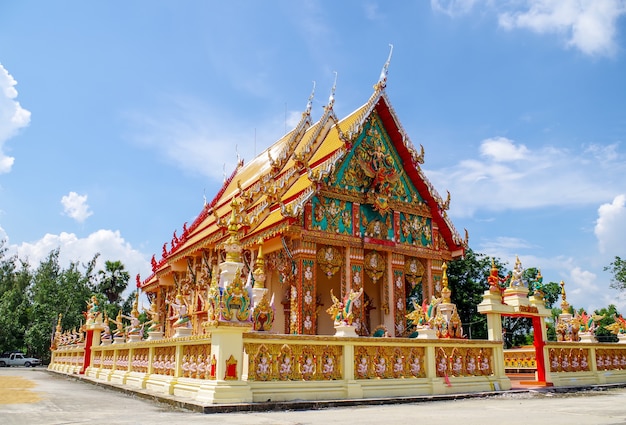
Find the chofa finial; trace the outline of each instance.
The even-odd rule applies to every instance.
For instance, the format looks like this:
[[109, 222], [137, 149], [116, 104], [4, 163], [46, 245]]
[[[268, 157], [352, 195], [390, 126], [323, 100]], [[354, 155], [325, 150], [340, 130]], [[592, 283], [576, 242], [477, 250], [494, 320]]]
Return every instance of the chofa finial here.
[[335, 97], [335, 93], [337, 81], [337, 75], [338, 75], [337, 71], [334, 71], [335, 76], [334, 83], [332, 87], [328, 102], [328, 108], [332, 108], [333, 104], [334, 106]]
[[314, 97], [316, 85], [316, 83], [317, 82], [313, 81], [313, 86], [312, 91], [309, 97], [306, 108], [306, 114], [308, 114], [311, 112], [312, 106], [312, 102]]
[[390, 49], [390, 50], [388, 58], [382, 69], [376, 88], [381, 90], [385, 88], [387, 79], [388, 71], [389, 66], [392, 55], [393, 49], [393, 45], [389, 43]]

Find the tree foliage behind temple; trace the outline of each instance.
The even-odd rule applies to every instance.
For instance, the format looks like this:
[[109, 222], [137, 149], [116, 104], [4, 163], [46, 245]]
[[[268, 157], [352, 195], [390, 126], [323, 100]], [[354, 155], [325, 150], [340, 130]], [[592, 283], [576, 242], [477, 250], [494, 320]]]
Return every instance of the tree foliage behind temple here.
[[[33, 270], [27, 262], [19, 260], [16, 256], [8, 256], [4, 241], [0, 241], [0, 352], [12, 350], [22, 350], [46, 362], [50, 356], [49, 347], [60, 314], [62, 314], [62, 329], [67, 330], [78, 329], [86, 321], [83, 313], [86, 309], [86, 302], [100, 284], [99, 276], [107, 274], [95, 271], [97, 255], [87, 264], [72, 263], [65, 269], [59, 265], [59, 249], [54, 250]], [[119, 291], [117, 298], [127, 286], [128, 277], [124, 285], [119, 279], [114, 287]], [[121, 307], [119, 303], [114, 306], [104, 306], [117, 312]], [[125, 267], [118, 261], [114, 263], [118, 270]]]
[[[464, 333], [474, 339], [487, 339], [487, 325], [485, 316], [477, 312], [477, 306], [481, 302], [484, 291], [488, 288], [487, 279], [490, 273], [492, 264], [492, 258], [468, 248], [464, 258], [452, 261], [448, 265], [447, 273], [448, 277], [448, 285], [452, 292], [451, 301], [456, 304], [458, 313], [463, 323]], [[499, 270], [499, 274], [503, 279], [505, 268], [499, 259], [493, 259]]]

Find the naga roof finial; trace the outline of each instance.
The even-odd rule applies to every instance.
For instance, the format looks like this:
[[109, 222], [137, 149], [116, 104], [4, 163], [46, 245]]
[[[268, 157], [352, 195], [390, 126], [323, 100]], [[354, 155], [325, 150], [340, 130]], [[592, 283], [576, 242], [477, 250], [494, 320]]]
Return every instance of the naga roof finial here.
[[312, 109], [312, 102], [314, 97], [316, 85], [316, 83], [317, 82], [313, 81], [313, 86], [312, 91], [308, 99], [308, 100], [305, 113], [306, 114], [308, 115], [311, 111]]
[[388, 71], [389, 66], [392, 55], [393, 49], [393, 45], [389, 43], [390, 49], [390, 50], [388, 58], [381, 71], [381, 73], [378, 81], [376, 85], [375, 84], [375, 89], [379, 90], [383, 90], [386, 86]]
[[332, 87], [328, 102], [328, 108], [332, 108], [334, 104], [335, 98], [335, 94], [337, 79], [337, 75], [338, 75], [337, 71], [334, 71], [335, 76], [334, 83]]

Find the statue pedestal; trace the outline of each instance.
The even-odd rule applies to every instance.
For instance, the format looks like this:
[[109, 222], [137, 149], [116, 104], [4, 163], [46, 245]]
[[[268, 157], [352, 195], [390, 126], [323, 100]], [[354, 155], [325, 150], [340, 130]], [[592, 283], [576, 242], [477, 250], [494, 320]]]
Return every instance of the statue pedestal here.
[[267, 288], [252, 288], [252, 305], [254, 306], [258, 305], [258, 304], [263, 296], [268, 290]]
[[113, 344], [121, 344], [126, 342], [126, 338], [124, 337], [114, 337], [114, 341]]
[[142, 335], [138, 334], [131, 334], [133, 335], [129, 335], [128, 338], [127, 342], [133, 342], [131, 343], [140, 342], [142, 339]]
[[153, 332], [148, 332], [148, 336], [147, 341], [159, 340], [163, 338], [163, 332], [159, 331], [151, 331]]
[[595, 335], [590, 332], [579, 332], [580, 342], [590, 343], [594, 343], [598, 342], [596, 338], [595, 339]]
[[243, 269], [244, 264], [240, 262], [227, 261], [219, 263], [220, 273], [219, 287], [224, 288], [230, 284], [233, 280], [237, 271]]
[[510, 287], [506, 288], [503, 294], [503, 302], [508, 305], [513, 307], [528, 306], [531, 304], [528, 298], [528, 294], [529, 290], [528, 287], [520, 286], [515, 287]]
[[180, 327], [175, 329], [177, 330], [173, 336], [174, 338], [183, 337], [187, 337], [192, 335], [192, 328], [184, 327]]
[[437, 339], [437, 334], [435, 329], [427, 328], [416, 328], [417, 333], [418, 331], [418, 337], [417, 335], [416, 339]]
[[355, 326], [347, 325], [335, 325], [335, 336], [348, 337], [356, 337], [360, 336], [356, 333], [356, 329]]
[[111, 345], [113, 341], [112, 340], [111, 338], [106, 338], [108, 339], [102, 339], [101, 344], [99, 345], [108, 346], [106, 345]]
[[623, 334], [621, 333], [617, 335], [618, 339], [618, 343], [626, 344], [626, 334]]

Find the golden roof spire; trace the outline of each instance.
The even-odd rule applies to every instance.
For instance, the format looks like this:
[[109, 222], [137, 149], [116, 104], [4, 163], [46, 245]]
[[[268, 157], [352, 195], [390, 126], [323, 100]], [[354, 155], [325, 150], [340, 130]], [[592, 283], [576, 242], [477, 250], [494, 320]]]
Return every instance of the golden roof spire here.
[[447, 263], [445, 261], [442, 266], [443, 275], [442, 276], [442, 283], [443, 287], [441, 291], [442, 297], [442, 302], [445, 303], [450, 303], [451, 301], [450, 297], [451, 293], [451, 291], [448, 287], [447, 267]]
[[255, 263], [255, 267], [253, 271], [254, 283], [254, 288], [264, 288], [265, 286], [264, 284], [266, 279], [265, 270], [265, 264], [262, 252], [262, 246], [260, 244], [257, 257]]
[[561, 290], [561, 294], [562, 298], [561, 307], [562, 311], [565, 313], [569, 312], [570, 308], [570, 306], [566, 299], [565, 285], [564, 281], [560, 281]]
[[226, 252], [226, 262], [241, 262], [241, 255], [242, 247], [239, 240], [238, 235], [239, 226], [238, 222], [237, 211], [237, 201], [233, 198], [231, 205], [231, 216], [228, 222], [228, 231], [230, 235], [224, 245], [224, 248]]

